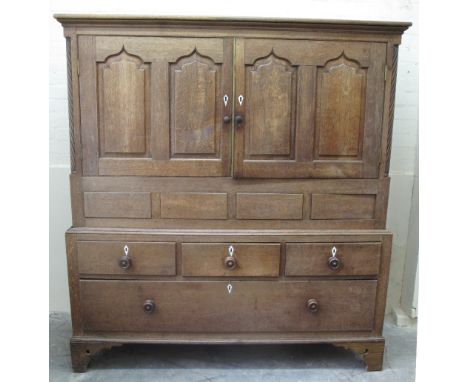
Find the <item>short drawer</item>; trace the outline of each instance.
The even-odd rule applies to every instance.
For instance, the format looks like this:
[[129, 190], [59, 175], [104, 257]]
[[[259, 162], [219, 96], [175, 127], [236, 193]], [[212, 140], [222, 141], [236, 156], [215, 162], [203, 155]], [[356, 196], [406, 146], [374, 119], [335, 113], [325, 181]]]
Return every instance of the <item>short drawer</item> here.
[[77, 255], [78, 273], [84, 274], [119, 275], [127, 274], [132, 275], [155, 275], [170, 276], [176, 274], [175, 251], [175, 243], [167, 242], [130, 242], [98, 241], [77, 241]]
[[340, 243], [336, 244], [330, 243], [288, 243], [286, 246], [286, 255], [285, 276], [332, 276], [336, 275], [349, 276], [374, 276], [379, 274], [380, 264], [381, 243]]
[[205, 243], [183, 243], [181, 247], [182, 255], [182, 274], [185, 276], [260, 276], [275, 277], [279, 275], [280, 255], [280, 244], [253, 244]]
[[112, 280], [80, 280], [80, 287], [82, 320], [85, 331], [92, 332], [120, 331], [131, 332], [218, 332], [305, 332], [328, 331], [369, 331], [373, 330], [377, 280], [275, 281], [134, 281]]

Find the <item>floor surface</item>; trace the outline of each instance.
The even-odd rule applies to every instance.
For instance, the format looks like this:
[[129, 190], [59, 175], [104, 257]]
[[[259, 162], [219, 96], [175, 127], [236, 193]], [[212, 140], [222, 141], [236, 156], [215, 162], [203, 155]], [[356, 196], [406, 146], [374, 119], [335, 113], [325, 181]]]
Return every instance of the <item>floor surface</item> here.
[[181, 381], [198, 382], [299, 381], [335, 382], [348, 381], [358, 382], [363, 381], [412, 382], [415, 378], [416, 328], [398, 328], [388, 318], [385, 324], [384, 333], [386, 340], [386, 348], [383, 372], [366, 372], [364, 363], [350, 351], [327, 345], [277, 345], [273, 346], [255, 345], [216, 346], [194, 345], [129, 345], [111, 349], [92, 361], [87, 373], [72, 373], [68, 343], [71, 333], [70, 315], [62, 313], [51, 313], [50, 318], [50, 382], [85, 381], [101, 382], [162, 381], [177, 382]]

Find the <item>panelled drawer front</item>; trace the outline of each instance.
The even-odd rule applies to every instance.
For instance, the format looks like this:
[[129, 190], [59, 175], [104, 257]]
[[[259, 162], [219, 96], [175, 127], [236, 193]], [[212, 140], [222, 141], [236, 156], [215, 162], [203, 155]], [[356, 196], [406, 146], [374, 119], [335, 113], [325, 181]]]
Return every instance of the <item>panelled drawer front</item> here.
[[151, 218], [151, 198], [149, 192], [84, 192], [84, 216], [88, 218], [137, 218], [146, 219]]
[[[206, 243], [182, 243], [182, 272], [183, 276], [259, 276], [274, 277], [279, 276], [280, 254], [280, 244], [266, 244], [262, 243], [256, 244], [250, 244]], [[234, 263], [234, 267], [230, 268], [227, 263], [231, 256]]]
[[[332, 276], [336, 275], [345, 276], [375, 276], [379, 274], [380, 263], [381, 243], [341, 243], [337, 244], [327, 243], [288, 243], [286, 246], [286, 255], [285, 276]], [[338, 269], [333, 269], [329, 263], [331, 257], [333, 257], [333, 248], [336, 248], [335, 257], [339, 264]]]
[[236, 211], [237, 219], [247, 219], [294, 220], [303, 219], [303, 194], [269, 193], [237, 193], [236, 198]]
[[376, 195], [358, 194], [353, 195], [339, 194], [312, 194], [311, 199], [311, 210], [310, 217], [312, 220], [329, 219], [375, 219], [375, 213]]
[[[221, 281], [187, 282], [80, 280], [82, 318], [85, 331], [166, 332], [279, 332], [322, 331], [369, 331], [373, 329], [377, 280], [299, 281], [284, 282], [264, 281]], [[144, 311], [143, 306], [147, 300], [154, 301], [154, 310], [151, 314]], [[318, 305], [318, 311], [312, 312], [307, 303], [314, 298]]]
[[[167, 242], [160, 242], [156, 243], [146, 242], [129, 242], [97, 241], [79, 241], [77, 244], [77, 253], [78, 273], [83, 274], [124, 275], [152, 275], [171, 276], [176, 274], [175, 255], [175, 243]], [[130, 266], [126, 269], [122, 268], [120, 262], [123, 257], [130, 261]], [[125, 247], [129, 248], [125, 256], [126, 251]]]

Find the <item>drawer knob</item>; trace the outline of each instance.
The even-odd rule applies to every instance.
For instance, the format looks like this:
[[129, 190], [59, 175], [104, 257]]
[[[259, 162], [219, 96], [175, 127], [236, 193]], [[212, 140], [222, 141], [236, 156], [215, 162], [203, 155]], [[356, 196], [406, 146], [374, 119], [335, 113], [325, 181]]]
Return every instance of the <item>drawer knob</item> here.
[[155, 308], [155, 305], [154, 300], [146, 300], [143, 305], [143, 309], [146, 314], [150, 314], [154, 312]]
[[336, 271], [340, 269], [342, 265], [342, 263], [340, 259], [336, 257], [336, 253], [337, 251], [336, 247], [333, 247], [331, 252], [332, 254], [332, 255], [328, 260], [328, 266], [331, 270]]
[[318, 311], [318, 303], [316, 299], [309, 299], [307, 302], [307, 307], [310, 312], [314, 313]]
[[235, 269], [237, 265], [237, 262], [235, 258], [231, 256], [227, 256], [224, 260], [224, 263], [227, 268], [233, 270], [231, 269]]
[[234, 248], [231, 244], [228, 249], [228, 256], [224, 259], [224, 263], [227, 268], [231, 270], [236, 268], [237, 264], [237, 262], [234, 256]]
[[124, 248], [124, 255], [120, 258], [119, 262], [119, 266], [120, 268], [125, 270], [130, 268], [132, 263], [129, 254], [129, 249], [127, 245], [125, 245]]
[[130, 268], [132, 263], [131, 260], [132, 259], [128, 256], [122, 256], [119, 261], [119, 266], [120, 268], [125, 270]]

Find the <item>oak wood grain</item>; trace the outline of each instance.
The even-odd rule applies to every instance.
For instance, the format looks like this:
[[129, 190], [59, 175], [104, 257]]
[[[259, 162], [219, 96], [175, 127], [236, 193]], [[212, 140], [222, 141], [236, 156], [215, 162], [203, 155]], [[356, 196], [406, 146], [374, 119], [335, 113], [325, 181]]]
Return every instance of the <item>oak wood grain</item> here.
[[74, 85], [79, 88], [80, 108], [79, 112], [82, 150], [82, 170], [84, 176], [98, 175], [98, 145], [99, 141], [98, 136], [98, 122], [96, 82], [97, 81], [95, 59], [95, 36], [78, 36], [78, 55], [79, 59], [78, 63], [80, 70], [78, 78], [80, 83]]
[[[381, 369], [384, 349], [382, 333], [391, 251], [391, 234], [384, 230], [387, 212], [392, 123], [394, 114], [397, 52], [402, 33], [412, 24], [401, 22], [119, 16], [56, 15], [64, 27], [67, 46], [73, 227], [66, 234], [73, 335], [71, 349], [74, 370], [84, 372], [91, 357], [108, 347], [125, 343], [332, 343], [352, 349], [364, 358], [370, 371]], [[329, 256], [334, 246], [341, 264], [336, 271], [329, 268]], [[155, 300], [155, 312], [143, 313], [143, 301]], [[121, 260], [124, 246], [128, 245], [130, 255]], [[234, 256], [226, 256], [230, 245], [234, 246]]]
[[366, 364], [368, 371], [378, 371], [382, 370], [384, 355], [385, 342], [386, 341], [383, 339], [365, 342], [352, 342], [334, 343], [335, 346], [340, 347], [351, 350], [361, 357]]
[[[164, 26], [168, 25], [181, 27], [187, 29], [194, 27], [210, 27], [218, 29], [225, 27], [253, 27], [267, 29], [271, 29], [275, 27], [282, 29], [298, 28], [319, 29], [342, 30], [349, 33], [355, 30], [365, 30], [369, 32], [376, 32], [380, 31], [391, 32], [398, 34], [402, 33], [412, 25], [412, 22], [394, 21], [350, 20], [311, 19], [289, 18], [285, 19], [277, 18], [229, 17], [169, 16], [133, 15], [91, 14], [54, 14], [54, 17], [65, 26], [70, 26], [83, 25], [87, 26], [98, 25], [118, 25], [122, 26], [143, 25]], [[242, 32], [236, 30], [237, 34]]]
[[161, 217], [164, 218], [189, 219], [227, 219], [227, 193], [163, 193], [161, 196]]
[[[261, 276], [274, 277], [279, 276], [280, 254], [280, 244], [242, 244], [186, 243], [182, 243], [181, 247], [182, 259], [182, 275], [187, 276]], [[223, 261], [229, 254], [229, 247], [233, 246], [233, 251], [232, 256], [235, 260], [237, 265], [233, 270], [226, 267]]]
[[278, 219], [282, 220], [295, 219], [302, 219], [303, 209], [303, 194], [291, 194], [269, 193], [236, 193], [236, 215], [237, 219]]
[[[152, 243], [132, 242], [96, 241], [79, 241], [77, 244], [77, 259], [78, 271], [80, 274], [109, 275], [154, 275], [171, 276], [176, 274], [175, 253], [175, 243], [165, 242]], [[131, 266], [127, 269], [123, 269], [119, 267], [119, 261], [121, 257], [125, 256], [124, 246], [128, 248], [127, 256], [131, 259]]]
[[365, 89], [366, 83], [366, 71], [361, 68], [360, 64], [348, 59], [343, 53], [339, 58], [328, 62], [318, 73], [318, 80], [317, 101], [315, 133], [316, 137], [315, 158], [343, 157], [360, 159], [362, 152], [362, 132], [364, 125], [364, 109], [366, 93]]
[[149, 86], [149, 66], [144, 64], [140, 57], [128, 54], [123, 48], [120, 53], [108, 57], [105, 62], [99, 65], [98, 86], [99, 92], [100, 140], [101, 146], [99, 155], [140, 154], [148, 154], [149, 123], [148, 92]]
[[[240, 39], [236, 43], [236, 92], [246, 98], [244, 105], [236, 104], [235, 114], [244, 117], [244, 122], [236, 126], [235, 143], [234, 173], [236, 177], [269, 178], [375, 178], [379, 176], [379, 145], [382, 133], [385, 45], [361, 42], [332, 42], [301, 40], [251, 39]], [[301, 82], [297, 83], [299, 75]]]
[[132, 193], [116, 192], [84, 192], [84, 216], [87, 217], [128, 218], [151, 218], [151, 199], [149, 193], [141, 192]]
[[312, 194], [311, 203], [311, 219], [373, 219], [375, 216], [375, 207], [376, 199], [375, 195], [322, 194]]
[[[200, 282], [103, 281], [81, 280], [80, 284], [84, 325], [85, 329], [91, 331], [117, 330], [122, 331], [147, 332], [155, 331], [164, 332], [178, 331], [183, 332], [256, 332], [279, 331], [293, 332], [298, 331], [354, 330], [371, 331], [373, 326], [374, 301], [376, 290], [376, 282], [371, 280], [365, 281], [332, 281], [287, 282], [250, 281]], [[156, 307], [153, 314], [143, 313], [142, 304], [147, 299], [154, 299]], [[306, 303], [311, 297], [316, 298], [320, 305], [318, 312], [312, 313], [308, 311]], [[228, 284], [233, 286], [230, 294], [227, 288]]]
[[[380, 243], [317, 243], [310, 244], [286, 243], [286, 257], [285, 276], [352, 276], [356, 275], [365, 276], [378, 276], [380, 269], [380, 257], [381, 247]], [[337, 270], [332, 270], [328, 265], [328, 260], [332, 255], [332, 248], [336, 248], [336, 256], [341, 263], [341, 267]]]
[[83, 147], [85, 151], [86, 175], [197, 176], [227, 176], [230, 168], [231, 132], [223, 126], [223, 94], [232, 94], [232, 41], [226, 44], [223, 38], [179, 38], [111, 36], [80, 36], [79, 56], [84, 59], [79, 85], [83, 87], [81, 116], [84, 134]]
[[260, 158], [289, 158], [294, 157], [295, 121], [296, 93], [297, 79], [296, 68], [292, 67], [287, 60], [280, 59], [272, 53], [267, 57], [256, 60], [253, 66], [247, 68], [246, 89], [245, 94], [246, 100], [245, 145], [245, 158]]

